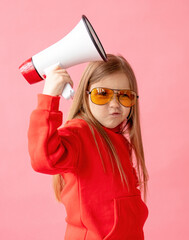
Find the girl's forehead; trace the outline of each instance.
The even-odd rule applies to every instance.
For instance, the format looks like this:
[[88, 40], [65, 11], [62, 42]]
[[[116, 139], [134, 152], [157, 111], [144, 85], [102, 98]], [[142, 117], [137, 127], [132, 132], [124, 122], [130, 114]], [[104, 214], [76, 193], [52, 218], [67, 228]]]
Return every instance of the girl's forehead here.
[[91, 83], [90, 89], [97, 87], [102, 87], [116, 89], [129, 89], [130, 87], [129, 81], [125, 73], [121, 73], [117, 72], [119, 73], [114, 73], [106, 76], [99, 80], [99, 81], [92, 84]]

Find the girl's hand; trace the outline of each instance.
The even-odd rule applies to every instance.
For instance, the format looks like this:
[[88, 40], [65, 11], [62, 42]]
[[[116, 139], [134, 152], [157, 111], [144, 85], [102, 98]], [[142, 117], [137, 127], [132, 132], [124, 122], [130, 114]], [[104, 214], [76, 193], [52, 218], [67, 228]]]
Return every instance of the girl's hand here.
[[73, 88], [73, 82], [70, 77], [66, 70], [61, 68], [60, 66], [56, 66], [52, 71], [48, 73], [46, 79], [45, 78], [45, 83], [43, 91], [43, 94], [54, 96], [58, 96], [61, 95], [64, 88], [67, 83], [69, 83]]

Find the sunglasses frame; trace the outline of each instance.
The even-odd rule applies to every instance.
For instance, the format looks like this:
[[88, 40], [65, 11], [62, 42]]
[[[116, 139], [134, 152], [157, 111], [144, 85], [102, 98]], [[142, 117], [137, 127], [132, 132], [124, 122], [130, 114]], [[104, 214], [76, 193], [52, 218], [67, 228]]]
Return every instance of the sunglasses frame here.
[[[136, 102], [135, 100], [135, 104], [134, 104], [130, 106], [125, 106], [120, 102], [119, 97], [120, 96], [119, 93], [121, 91], [129, 91], [133, 93], [134, 93], [135, 97], [136, 95], [136, 100], [139, 98], [139, 97], [135, 91], [128, 89], [114, 89], [101, 87], [98, 87], [94, 88], [90, 91], [86, 91], [86, 93], [90, 95], [91, 102], [95, 104], [100, 106], [101, 105], [105, 105], [109, 103], [111, 101], [115, 94], [116, 94], [117, 99], [120, 104], [125, 107], [131, 107], [135, 105], [136, 103]], [[99, 89], [97, 88], [104, 89], [112, 90], [114, 94], [113, 95], [107, 103], [103, 104], [98, 104], [93, 102], [91, 98], [91, 94], [94, 89]], [[118, 93], [115, 93], [116, 92]]]

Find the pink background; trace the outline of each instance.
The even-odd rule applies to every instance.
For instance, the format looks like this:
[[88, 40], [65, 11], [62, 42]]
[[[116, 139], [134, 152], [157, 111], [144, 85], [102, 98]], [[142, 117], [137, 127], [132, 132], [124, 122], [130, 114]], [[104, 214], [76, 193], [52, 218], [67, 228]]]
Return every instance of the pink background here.
[[[189, 2], [185, 0], [120, 0], [96, 1], [82, 0], [56, 0], [52, 1], [26, 0], [1, 0], [0, 17], [0, 51], [1, 85], [0, 104], [1, 118], [0, 131], [1, 135], [0, 142], [0, 238], [8, 240], [16, 239], [41, 240], [63, 239], [65, 228], [65, 213], [63, 205], [57, 203], [54, 198], [50, 176], [36, 173], [32, 170], [27, 149], [27, 131], [30, 113], [36, 106], [36, 95], [43, 89], [43, 82], [31, 86], [24, 80], [17, 67], [25, 60], [59, 40], [74, 28], [84, 14], [90, 19], [104, 46], [106, 52], [115, 54], [120, 53], [126, 57], [134, 68], [138, 81], [140, 93], [141, 119], [146, 160], [150, 176], [148, 202], [149, 216], [144, 228], [145, 235], [147, 240], [172, 239], [170, 240], [187, 239], [189, 235], [188, 220], [189, 207], [188, 174], [188, 136], [189, 110], [188, 106], [189, 98], [188, 90], [189, 86], [189, 74], [188, 70], [189, 58]], [[76, 88], [85, 64], [68, 69], [74, 81]], [[62, 100], [61, 107], [66, 115], [71, 102]]]

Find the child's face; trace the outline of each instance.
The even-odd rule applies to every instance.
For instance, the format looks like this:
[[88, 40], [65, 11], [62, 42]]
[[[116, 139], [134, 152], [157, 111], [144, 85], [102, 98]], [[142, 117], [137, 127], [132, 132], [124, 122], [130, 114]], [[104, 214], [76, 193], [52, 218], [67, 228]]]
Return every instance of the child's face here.
[[[115, 128], [125, 120], [129, 114], [131, 108], [122, 106], [118, 101], [115, 94], [111, 101], [104, 105], [97, 105], [93, 103], [90, 99], [90, 94], [89, 96], [89, 106], [92, 113], [95, 118], [104, 126], [108, 128]], [[121, 73], [117, 72], [119, 73], [114, 73], [100, 80], [99, 82], [92, 84], [89, 90], [90, 91], [94, 88], [101, 87], [115, 89], [130, 89], [129, 82], [129, 81], [124, 73]]]

